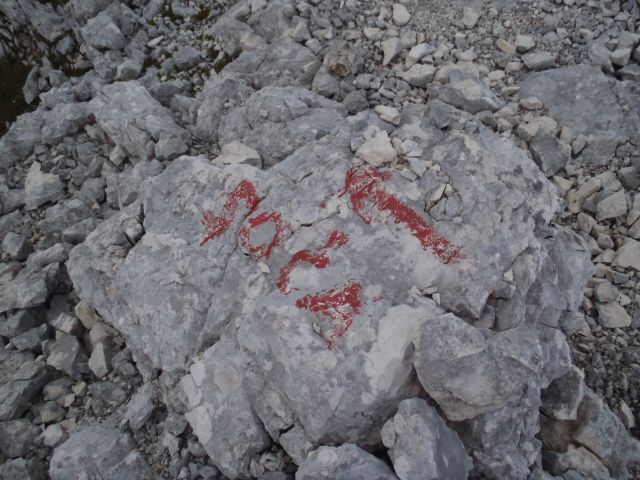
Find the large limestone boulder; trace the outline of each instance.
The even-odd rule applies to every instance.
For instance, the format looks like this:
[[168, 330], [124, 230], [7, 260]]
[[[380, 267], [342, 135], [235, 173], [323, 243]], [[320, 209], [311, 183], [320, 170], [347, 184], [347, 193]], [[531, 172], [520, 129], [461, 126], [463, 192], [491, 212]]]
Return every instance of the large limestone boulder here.
[[[450, 419], [469, 421], [498, 412], [510, 418], [539, 406], [521, 401], [521, 390], [530, 383], [534, 394], [567, 370], [565, 338], [537, 325], [524, 326], [527, 304], [513, 294], [520, 289], [526, 294], [535, 281], [547, 251], [538, 231], [550, 220], [557, 207], [553, 186], [524, 152], [479, 124], [470, 115], [437, 101], [424, 106], [405, 109], [398, 128], [385, 127], [405, 166], [373, 168], [353, 156], [377, 117], [368, 111], [346, 120], [326, 102], [322, 113], [336, 119], [331, 134], [288, 144], [289, 155], [267, 171], [247, 165], [215, 166], [206, 157], [181, 157], [141, 187], [138, 201], [103, 223], [71, 252], [67, 267], [79, 296], [124, 334], [134, 354], [146, 357], [153, 366], [166, 370], [190, 369], [181, 382], [188, 401], [187, 416], [196, 435], [223, 473], [234, 478], [248, 478], [251, 458], [265, 448], [271, 436], [302, 463], [308, 451], [326, 444], [356, 443], [373, 447], [381, 445], [381, 428], [403, 398], [415, 398], [426, 388]], [[224, 112], [218, 128], [238, 135], [242, 128], [226, 128], [262, 104], [273, 110], [262, 123], [304, 122], [294, 112], [308, 110], [307, 97], [295, 89], [269, 87], [244, 106]], [[420, 332], [431, 331], [450, 347], [452, 383], [431, 373], [416, 378], [413, 368], [423, 372], [428, 351]], [[492, 333], [496, 297], [506, 302], [514, 298], [515, 331]], [[238, 139], [268, 160], [269, 144], [242, 134]], [[513, 433], [535, 450], [535, 429], [516, 424]], [[461, 344], [445, 332], [448, 324], [467, 332], [472, 343]], [[512, 455], [528, 466], [534, 461], [515, 444]], [[493, 456], [475, 456], [492, 473]], [[471, 387], [482, 381], [482, 397], [476, 401]], [[473, 358], [478, 360], [477, 370], [461, 371]], [[527, 265], [523, 274], [509, 270], [520, 262]], [[514, 441], [491, 438], [499, 444]], [[460, 390], [467, 396], [448, 395]]]

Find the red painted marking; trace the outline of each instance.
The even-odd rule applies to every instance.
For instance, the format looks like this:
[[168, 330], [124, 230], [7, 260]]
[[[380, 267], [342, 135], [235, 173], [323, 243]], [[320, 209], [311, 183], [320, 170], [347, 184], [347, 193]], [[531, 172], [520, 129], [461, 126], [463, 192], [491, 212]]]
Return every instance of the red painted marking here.
[[332, 348], [338, 338], [343, 336], [347, 332], [353, 321], [352, 317], [360, 312], [362, 301], [361, 302], [362, 285], [354, 280], [350, 280], [342, 287], [338, 289], [329, 289], [316, 294], [308, 294], [296, 301], [296, 307], [312, 311], [328, 317], [331, 322], [331, 332], [327, 341], [328, 348]]
[[[274, 211], [267, 211], [248, 219], [249, 227], [243, 226], [239, 232], [239, 237], [240, 245], [255, 258], [269, 258], [274, 247], [281, 244], [284, 240], [289, 226], [281, 220], [281, 215]], [[256, 228], [268, 222], [273, 222], [275, 225], [275, 233], [270, 241], [257, 246], [253, 245], [250, 238], [250, 228]]]
[[344, 245], [348, 242], [348, 234], [334, 230], [329, 235], [325, 243], [315, 250], [306, 249], [296, 252], [287, 264], [281, 268], [279, 277], [277, 281], [277, 286], [282, 292], [286, 294], [290, 292], [288, 285], [291, 272], [298, 266], [304, 263], [308, 263], [319, 269], [323, 269], [331, 262], [325, 251], [329, 249], [337, 249]]
[[436, 232], [435, 228], [428, 224], [418, 213], [384, 189], [383, 183], [390, 178], [389, 172], [381, 172], [373, 168], [364, 166], [360, 168], [356, 167], [351, 168], [346, 175], [344, 188], [339, 195], [349, 194], [352, 207], [355, 212], [368, 225], [371, 221], [371, 217], [366, 217], [363, 213], [366, 201], [371, 202], [374, 208], [380, 211], [387, 211], [395, 218], [396, 222], [405, 224], [411, 232], [420, 242], [425, 250], [429, 250], [433, 253], [445, 264], [453, 263], [463, 258], [463, 253], [460, 247], [453, 245], [447, 239]]
[[321, 201], [319, 205], [322, 209], [326, 208], [326, 201], [324, 200], [322, 201]]
[[249, 181], [245, 179], [240, 182], [228, 195], [224, 207], [224, 214], [220, 216], [216, 216], [213, 211], [208, 210], [203, 213], [203, 217], [201, 221], [205, 228], [205, 237], [200, 244], [203, 245], [210, 240], [222, 235], [227, 231], [231, 224], [232, 220], [241, 201], [244, 201], [249, 215], [255, 210], [260, 202], [260, 199], [253, 184]]

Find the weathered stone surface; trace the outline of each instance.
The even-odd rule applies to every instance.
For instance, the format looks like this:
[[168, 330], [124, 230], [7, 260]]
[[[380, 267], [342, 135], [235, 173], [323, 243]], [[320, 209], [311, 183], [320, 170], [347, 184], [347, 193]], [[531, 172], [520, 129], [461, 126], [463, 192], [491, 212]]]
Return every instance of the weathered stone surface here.
[[[544, 255], [526, 257], [525, 250], [546, 251], [536, 228], [549, 221], [556, 207], [553, 187], [526, 154], [484, 128], [461, 130], [473, 117], [440, 102], [404, 111], [397, 129], [371, 112], [364, 112], [347, 121], [324, 103], [337, 120], [331, 136], [309, 141], [267, 172], [242, 164], [220, 168], [201, 157], [182, 157], [171, 163], [163, 173], [145, 182], [137, 202], [104, 222], [71, 252], [67, 267], [79, 295], [127, 338], [127, 344], [159, 369], [176, 370], [190, 366], [192, 357], [213, 339], [219, 339], [191, 367], [181, 384], [190, 402], [186, 416], [204, 448], [227, 476], [247, 476], [251, 458], [284, 431], [298, 432], [298, 445], [283, 441], [298, 459], [311, 447], [348, 442], [370, 445], [380, 444], [380, 429], [401, 399], [419, 395], [409, 354], [416, 332], [443, 317], [444, 310], [423, 295], [434, 295], [443, 307], [479, 319], [490, 296], [504, 286], [503, 276], [521, 256], [530, 263], [528, 285], [534, 281]], [[463, 419], [486, 412], [486, 423], [497, 410], [514, 434], [508, 441], [524, 469], [536, 455], [535, 430], [514, 421], [540, 405], [519, 400], [525, 384], [540, 389], [567, 369], [566, 344], [543, 327], [522, 327], [503, 333], [476, 332], [487, 344], [476, 357], [478, 365], [494, 368], [493, 376], [473, 369], [459, 380], [489, 392], [485, 398], [467, 398], [459, 413], [447, 399], [440, 399], [444, 411]], [[420, 179], [411, 180], [388, 169], [376, 170], [353, 159], [351, 142], [372, 125], [389, 130], [395, 142], [411, 142], [425, 164]], [[297, 101], [297, 90], [268, 88], [253, 96], [256, 105], [261, 105], [270, 97]], [[319, 292], [344, 302], [325, 315], [311, 300]], [[255, 145], [256, 134], [241, 141], [267, 159], [266, 150]], [[314, 254], [325, 260], [291, 262], [292, 257]], [[436, 248], [427, 232], [433, 227], [439, 237]], [[515, 314], [525, 317], [524, 301], [513, 308]], [[573, 299], [557, 307], [563, 312], [573, 309]], [[269, 124], [281, 109], [255, 125]], [[427, 158], [441, 169], [426, 167]], [[360, 200], [361, 185], [370, 186]], [[312, 397], [317, 408], [308, 409]]]
[[571, 158], [571, 152], [569, 146], [561, 142], [554, 136], [548, 133], [544, 129], [539, 128], [536, 134], [533, 138], [530, 144], [530, 150], [535, 161], [547, 176], [553, 176], [562, 169]]
[[220, 119], [218, 130], [218, 138], [221, 145], [237, 141], [255, 150], [259, 153], [265, 167], [273, 166], [301, 146], [325, 136], [343, 121], [341, 113], [343, 107], [337, 103], [303, 89], [293, 88], [267, 87], [257, 92], [247, 99], [242, 106], [237, 107]]
[[33, 354], [26, 352], [18, 352], [4, 349], [0, 349], [0, 363], [2, 367], [0, 371], [0, 420], [9, 420], [17, 418], [29, 408], [29, 403], [35, 396], [39, 394], [49, 378], [49, 373], [45, 365], [41, 362], [33, 361]]
[[0, 474], [3, 478], [25, 480], [44, 480], [46, 476], [45, 472], [46, 470], [42, 462], [35, 458], [30, 459], [18, 458], [5, 462], [0, 468]]
[[640, 271], [640, 242], [629, 238], [618, 250], [616, 253], [613, 264], [616, 266], [626, 268], [632, 268], [637, 271]]
[[7, 133], [0, 138], [0, 166], [7, 168], [27, 157], [32, 152], [35, 145], [41, 140], [42, 134], [42, 127], [45, 123], [46, 113], [40, 109], [35, 111], [23, 114], [13, 123]]
[[578, 409], [584, 397], [583, 372], [576, 367], [572, 367], [567, 373], [553, 381], [547, 388], [542, 391], [542, 406], [541, 410], [547, 415], [558, 420], [576, 420]]
[[29, 255], [33, 251], [33, 247], [31, 241], [23, 235], [12, 232], [9, 232], [4, 238], [2, 242], [2, 250], [8, 254], [11, 259], [18, 261], [25, 261]]
[[38, 162], [34, 162], [28, 171], [25, 183], [25, 205], [27, 210], [31, 210], [51, 201], [55, 201], [61, 198], [64, 194], [64, 184], [57, 174], [41, 173], [41, 167]]
[[397, 413], [384, 426], [382, 432], [382, 441], [389, 450], [389, 455], [393, 463], [396, 475], [402, 480], [466, 479], [472, 466], [471, 459], [467, 456], [464, 446], [456, 434], [446, 424], [433, 407], [429, 406], [423, 399], [410, 399], [400, 402]]
[[59, 272], [59, 264], [51, 264], [42, 269], [28, 268], [23, 270], [10, 282], [0, 286], [0, 313], [15, 309], [22, 309], [34, 307], [42, 304], [47, 301], [52, 290], [56, 286]]
[[374, 167], [380, 167], [384, 165], [389, 165], [397, 159], [397, 154], [391, 143], [388, 135], [386, 131], [382, 130], [374, 133], [371, 138], [367, 139], [356, 152], [356, 156]]
[[99, 478], [130, 478], [151, 479], [153, 476], [141, 456], [135, 449], [135, 444], [129, 435], [112, 428], [100, 425], [96, 425], [83, 428], [72, 434], [69, 439], [54, 450], [49, 469], [49, 475], [52, 480], [67, 480], [71, 478], [79, 478], [83, 475], [95, 476]]
[[296, 480], [393, 480], [397, 478], [383, 461], [364, 451], [354, 444], [345, 444], [339, 447], [331, 447], [323, 446], [311, 452], [304, 463], [300, 466], [296, 474]]
[[20, 457], [26, 455], [29, 451], [35, 439], [42, 431], [26, 419], [20, 419], [3, 422], [0, 422], [0, 452], [10, 458]]
[[309, 86], [320, 67], [321, 63], [311, 50], [302, 45], [287, 38], [283, 38], [275, 43], [266, 45], [262, 44], [258, 47], [244, 51], [238, 58], [224, 68], [224, 76], [239, 75], [251, 85], [258, 89], [269, 86], [283, 87], [287, 86], [304, 87]]
[[106, 49], [117, 50], [126, 47], [126, 39], [119, 27], [107, 13], [103, 12], [90, 19], [87, 23], [81, 30], [82, 36], [87, 44], [99, 49]]
[[473, 114], [486, 110], [495, 111], [503, 107], [505, 103], [497, 97], [486, 84], [479, 80], [468, 78], [445, 85], [440, 91], [439, 96], [440, 100]]
[[146, 383], [140, 387], [132, 397], [127, 406], [125, 414], [125, 417], [128, 421], [131, 428], [135, 431], [140, 429], [151, 416], [155, 407], [154, 408], [155, 386], [151, 383]]
[[[549, 111], [550, 116], [569, 128], [576, 134], [581, 134], [587, 137], [587, 145], [580, 155], [583, 160], [592, 165], [606, 165], [614, 155], [616, 146], [630, 139], [638, 140], [638, 126], [633, 117], [625, 114], [620, 106], [614, 86], [615, 80], [605, 75], [597, 68], [585, 65], [575, 65], [529, 75], [521, 85], [520, 92], [521, 96], [534, 96], [540, 99]], [[575, 102], [576, 97], [581, 101]]]
[[[146, 160], [155, 154], [159, 160], [166, 159], [171, 160], [188, 149], [187, 145], [190, 141], [188, 133], [173, 120], [169, 111], [156, 101], [142, 85], [138, 81], [118, 82], [103, 87], [99, 95], [89, 103], [97, 123], [122, 150], [131, 157], [133, 161]], [[171, 148], [166, 147], [169, 141]]]
[[80, 377], [82, 373], [88, 373], [88, 367], [87, 365], [88, 357], [83, 347], [75, 336], [63, 333], [59, 333], [56, 338], [56, 342], [47, 359], [48, 364], [72, 377]]
[[546, 388], [551, 381], [567, 371], [570, 365], [569, 350], [563, 335], [554, 329], [536, 329], [521, 327], [494, 334], [477, 329], [451, 314], [447, 314], [424, 323], [415, 345], [416, 350], [415, 365], [420, 382], [427, 392], [438, 404], [451, 421], [462, 421], [496, 409], [520, 396], [525, 384], [530, 388]]

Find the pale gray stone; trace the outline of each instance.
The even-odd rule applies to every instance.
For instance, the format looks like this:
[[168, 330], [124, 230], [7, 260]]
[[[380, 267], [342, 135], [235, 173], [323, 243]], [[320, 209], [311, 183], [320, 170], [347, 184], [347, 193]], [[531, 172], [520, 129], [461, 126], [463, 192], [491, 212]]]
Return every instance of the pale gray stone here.
[[154, 477], [135, 448], [135, 443], [128, 434], [122, 433], [115, 429], [100, 425], [92, 425], [78, 430], [71, 435], [68, 440], [55, 448], [49, 467], [49, 475], [52, 480], [67, 480], [71, 478], [80, 478], [84, 475], [118, 479], [133, 478], [145, 480], [149, 480]]
[[112, 367], [113, 349], [111, 344], [106, 338], [105, 341], [98, 342], [93, 348], [88, 363], [89, 369], [99, 378], [103, 378], [110, 372]]
[[428, 84], [432, 82], [435, 72], [435, 67], [427, 64], [413, 64], [407, 71], [402, 74], [402, 78], [412, 86], [426, 88]]
[[55, 343], [47, 359], [47, 364], [61, 371], [74, 378], [80, 378], [83, 373], [87, 373], [88, 369], [87, 365], [88, 359], [86, 352], [84, 348], [75, 336], [60, 332], [56, 337]]
[[383, 461], [364, 451], [356, 445], [347, 443], [338, 447], [323, 446], [309, 453], [305, 462], [299, 468], [296, 474], [296, 480], [393, 480], [397, 478]]
[[533, 71], [537, 71], [546, 69], [554, 67], [556, 64], [557, 55], [553, 53], [549, 52], [531, 52], [523, 55], [522, 59], [525, 65], [529, 70]]
[[131, 428], [136, 431], [143, 427], [154, 411], [155, 388], [153, 383], [146, 383], [138, 388], [127, 405], [125, 413], [125, 417], [128, 421]]
[[38, 306], [46, 302], [57, 283], [59, 268], [59, 264], [52, 264], [40, 269], [35, 269], [28, 268], [23, 270], [10, 282], [0, 286], [0, 313], [15, 309], [23, 309]]
[[4, 422], [0, 422], [0, 452], [4, 455], [10, 458], [25, 456], [33, 446], [34, 441], [41, 432], [41, 430], [26, 419], [19, 419]]
[[194, 67], [200, 63], [202, 59], [202, 53], [191, 45], [186, 46], [181, 48], [174, 54], [172, 58], [174, 63], [178, 69], [182, 70], [186, 70], [190, 69]]
[[631, 268], [637, 271], [640, 271], [640, 242], [629, 238], [617, 251], [612, 265], [624, 268]]
[[516, 49], [518, 53], [525, 53], [529, 51], [534, 48], [536, 44], [535, 39], [531, 36], [518, 34], [520, 35], [516, 35], [515, 42]]
[[581, 370], [574, 366], [566, 373], [552, 382], [546, 389], [542, 390], [541, 398], [542, 402], [541, 410], [546, 415], [559, 420], [576, 420], [578, 409], [584, 397], [584, 385], [583, 383], [584, 375]]
[[[90, 102], [91, 110], [95, 116], [97, 124], [107, 133], [114, 143], [136, 161], [149, 159], [154, 154], [160, 153], [164, 158], [171, 159], [185, 151], [190, 140], [188, 133], [173, 120], [169, 111], [156, 101], [140, 83], [134, 80], [126, 82], [117, 82], [103, 87], [99, 94]], [[162, 141], [159, 149], [155, 143]]]
[[64, 195], [64, 184], [57, 174], [41, 173], [41, 166], [38, 162], [34, 162], [31, 166], [27, 174], [25, 182], [25, 207], [29, 210], [35, 209], [46, 203], [58, 200]]
[[477, 9], [471, 6], [464, 6], [463, 9], [462, 24], [468, 29], [472, 29], [476, 25], [480, 18], [481, 14]]
[[46, 477], [44, 464], [36, 458], [27, 459], [21, 458], [6, 461], [0, 468], [0, 474], [3, 478], [25, 480], [44, 480]]
[[108, 14], [104, 12], [100, 12], [97, 16], [91, 18], [81, 30], [82, 37], [87, 44], [95, 48], [102, 49], [119, 50], [126, 46], [126, 39], [119, 27]]
[[375, 167], [380, 167], [384, 165], [388, 165], [397, 159], [397, 153], [393, 147], [386, 131], [380, 130], [369, 139], [365, 141], [362, 145], [356, 152], [356, 156], [362, 160]]
[[601, 303], [597, 304], [598, 316], [598, 322], [603, 326], [607, 328], [624, 328], [629, 326], [632, 320], [631, 316], [626, 312], [625, 308], [616, 301], [614, 301], [607, 303]]
[[382, 430], [382, 441], [389, 451], [389, 455], [393, 463], [396, 475], [402, 480], [434, 480], [444, 478], [454, 480], [460, 479], [465, 480], [472, 467], [472, 463], [466, 452], [463, 444], [454, 431], [450, 430], [438, 413], [422, 399], [407, 399], [399, 403], [397, 414], [386, 422]]
[[596, 219], [600, 221], [627, 215], [627, 202], [625, 192], [624, 190], [620, 190], [600, 200], [597, 205], [596, 215]]
[[454, 106], [473, 114], [486, 110], [496, 111], [504, 106], [504, 102], [498, 98], [484, 82], [475, 79], [467, 78], [469, 79], [459, 80], [442, 87], [438, 95], [439, 99]]
[[552, 176], [559, 172], [567, 163], [571, 158], [571, 152], [570, 147], [554, 136], [548, 133], [540, 127], [532, 140], [529, 146], [531, 152], [534, 159], [546, 176]]
[[393, 21], [396, 25], [403, 26], [410, 22], [411, 17], [410, 13], [404, 5], [400, 3], [394, 3], [392, 7], [392, 15]]
[[18, 352], [4, 349], [0, 349], [0, 362], [2, 366], [0, 373], [0, 420], [10, 420], [20, 417], [29, 407], [31, 402], [40, 392], [49, 379], [49, 373], [45, 365], [41, 362], [33, 361], [33, 354], [26, 352]]
[[8, 254], [11, 259], [18, 261], [25, 261], [29, 255], [33, 250], [33, 245], [29, 239], [23, 235], [12, 232], [8, 232], [5, 236], [2, 242], [2, 248], [4, 252]]

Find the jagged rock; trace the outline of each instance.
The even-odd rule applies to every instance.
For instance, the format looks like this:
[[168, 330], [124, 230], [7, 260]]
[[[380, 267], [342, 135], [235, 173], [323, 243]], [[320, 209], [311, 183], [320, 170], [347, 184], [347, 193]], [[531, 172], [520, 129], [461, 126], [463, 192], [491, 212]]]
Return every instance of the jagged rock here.
[[41, 138], [42, 142], [46, 144], [57, 144], [67, 137], [75, 133], [92, 119], [92, 115], [88, 103], [85, 102], [81, 103], [68, 103], [56, 104], [51, 110], [46, 112], [45, 122], [42, 127]]
[[96, 476], [104, 478], [124, 478], [149, 479], [154, 478], [140, 454], [136, 451], [134, 442], [128, 434], [122, 433], [115, 429], [100, 425], [95, 425], [83, 428], [73, 433], [66, 442], [55, 448], [49, 467], [49, 475], [52, 480], [66, 480], [72, 478], [78, 478], [83, 475]]
[[554, 136], [550, 134], [540, 127], [532, 140], [529, 147], [533, 157], [536, 162], [547, 176], [553, 176], [564, 167], [571, 157], [571, 151], [569, 146], [563, 143]]
[[72, 377], [79, 378], [83, 373], [87, 373], [88, 369], [87, 366], [88, 358], [85, 350], [76, 337], [60, 332], [56, 337], [56, 341], [47, 359], [48, 364]]
[[11, 126], [7, 133], [0, 138], [0, 166], [7, 168], [22, 160], [32, 153], [34, 147], [42, 139], [42, 127], [45, 123], [46, 113], [40, 109], [35, 111], [20, 115], [17, 119]]
[[626, 312], [625, 308], [616, 301], [614, 301], [607, 303], [601, 303], [597, 304], [598, 316], [598, 321], [604, 328], [623, 328], [627, 327], [631, 324], [632, 320], [631, 316]]
[[49, 337], [48, 327], [44, 324], [27, 331], [11, 339], [11, 343], [17, 350], [22, 351], [24, 350], [41, 351], [40, 344]]
[[0, 313], [15, 309], [24, 309], [38, 306], [46, 302], [57, 283], [59, 268], [59, 264], [51, 264], [42, 269], [28, 268], [23, 270], [10, 282], [0, 286]]
[[397, 154], [390, 141], [387, 132], [382, 130], [374, 134], [370, 139], [366, 140], [356, 152], [356, 156], [374, 167], [379, 167], [390, 164], [396, 160]]
[[536, 44], [535, 40], [532, 36], [526, 35], [522, 35], [518, 34], [515, 39], [515, 46], [518, 53], [525, 53], [534, 48]]
[[610, 195], [598, 202], [596, 214], [596, 219], [599, 221], [627, 215], [627, 202], [624, 190], [619, 190], [619, 191]]
[[[629, 139], [640, 140], [637, 119], [624, 113], [620, 105], [615, 87], [615, 79], [606, 76], [597, 68], [585, 65], [575, 65], [529, 75], [520, 86], [520, 95], [524, 97], [534, 96], [540, 99], [548, 110], [550, 116], [558, 121], [562, 125], [568, 127], [576, 134], [581, 134], [587, 137], [588, 141], [587, 145], [580, 155], [581, 159], [589, 165], [607, 165], [614, 155], [616, 146], [625, 142]], [[581, 102], [573, 102], [574, 98], [580, 98]]]
[[38, 162], [34, 162], [30, 168], [25, 181], [25, 205], [28, 210], [33, 210], [46, 203], [58, 200], [64, 195], [64, 184], [57, 174], [41, 173], [41, 167]]
[[303, 89], [293, 88], [267, 87], [257, 92], [247, 99], [242, 106], [237, 107], [220, 119], [218, 130], [219, 143], [225, 144], [237, 141], [258, 151], [265, 167], [272, 166], [306, 143], [316, 140], [328, 134], [343, 120], [341, 113], [343, 107], [337, 103]]
[[454, 480], [459, 479], [466, 479], [472, 466], [471, 459], [467, 456], [464, 446], [456, 434], [446, 424], [434, 409], [421, 399], [409, 399], [401, 401], [398, 407], [398, 411], [393, 418], [386, 422], [382, 431], [382, 441], [389, 450], [389, 455], [393, 463], [396, 475], [402, 480], [433, 480], [443, 478]]
[[572, 436], [573, 441], [584, 447], [597, 456], [606, 467], [614, 478], [627, 478], [628, 474], [627, 468], [630, 462], [635, 462], [640, 454], [640, 442], [628, 434], [623, 424], [614, 413], [610, 411], [600, 398], [590, 390], [586, 388], [585, 397], [578, 411], [579, 426]]
[[154, 407], [155, 388], [153, 383], [146, 383], [139, 388], [128, 403], [126, 408], [125, 417], [128, 421], [131, 428], [135, 431], [139, 430], [147, 421], [153, 413]]
[[242, 163], [260, 168], [262, 163], [260, 156], [255, 150], [239, 142], [236, 141], [223, 145], [221, 149], [221, 154], [214, 161], [215, 164], [222, 165], [230, 165]]
[[29, 407], [29, 403], [35, 396], [39, 394], [49, 378], [49, 373], [46, 367], [42, 362], [34, 361], [31, 353], [0, 349], [0, 360], [2, 367], [0, 371], [0, 420], [10, 420], [21, 416]]
[[[567, 371], [570, 365], [569, 350], [563, 335], [554, 329], [521, 327], [494, 334], [477, 329], [451, 314], [447, 314], [424, 323], [416, 343], [415, 366], [420, 382], [427, 392], [438, 404], [451, 421], [462, 421], [496, 409], [520, 396], [525, 384], [532, 388], [542, 389], [548, 386], [550, 382]], [[501, 367], [507, 360], [511, 363], [507, 369]], [[513, 347], [516, 351], [510, 352]]]
[[321, 63], [311, 50], [290, 39], [284, 38], [275, 43], [267, 45], [262, 44], [258, 47], [244, 51], [238, 58], [225, 67], [224, 71], [227, 76], [233, 74], [240, 76], [251, 85], [258, 89], [269, 86], [278, 87], [292, 86], [297, 87], [308, 87], [311, 83], [321, 65]]
[[44, 219], [38, 222], [38, 226], [42, 232], [49, 235], [53, 235], [59, 233], [83, 220], [90, 217], [94, 214], [89, 207], [82, 201], [78, 199], [67, 199], [59, 202], [53, 205], [46, 210]]
[[360, 54], [345, 41], [337, 41], [332, 44], [326, 52], [323, 61], [325, 67], [334, 74], [340, 77], [344, 77], [348, 75], [357, 73], [362, 63]]
[[126, 45], [126, 39], [119, 27], [108, 14], [104, 12], [100, 12], [99, 14], [89, 20], [85, 26], [81, 29], [82, 36], [86, 43], [94, 48], [116, 50], [123, 49]]
[[432, 65], [422, 64], [413, 64], [407, 71], [402, 74], [402, 78], [408, 82], [411, 86], [426, 88], [428, 84], [432, 81], [435, 73], [435, 69]]
[[442, 87], [438, 96], [443, 101], [468, 112], [474, 114], [485, 110], [496, 111], [504, 106], [504, 102], [497, 97], [486, 84], [478, 80], [469, 78], [467, 79], [459, 80]]
[[640, 271], [640, 242], [629, 238], [617, 251], [612, 265], [624, 268], [632, 268], [637, 271]]
[[21, 458], [6, 461], [0, 468], [0, 474], [3, 478], [25, 480], [44, 480], [46, 477], [44, 464], [36, 458], [27, 459]]
[[522, 59], [525, 65], [529, 70], [534, 71], [542, 70], [550, 68], [556, 66], [557, 55], [553, 53], [549, 52], [531, 52], [523, 55]]
[[35, 439], [42, 431], [26, 419], [20, 419], [10, 421], [0, 422], [0, 452], [10, 458], [14, 458], [24, 456], [29, 452]]
[[103, 87], [100, 93], [90, 103], [90, 107], [96, 119], [97, 124], [108, 134], [111, 139], [135, 161], [146, 160], [155, 154], [159, 160], [166, 159], [170, 160], [185, 152], [188, 148], [189, 136], [185, 130], [178, 126], [172, 118], [170, 112], [157, 102], [139, 82], [133, 80], [126, 82], [117, 82]]
[[187, 70], [196, 66], [202, 59], [202, 53], [198, 50], [192, 46], [188, 45], [178, 50], [173, 56], [173, 61], [177, 68], [181, 70]]
[[35, 309], [29, 309], [27, 310], [21, 310], [7, 315], [0, 323], [0, 335], [8, 338], [12, 338], [30, 329], [38, 326], [43, 323], [43, 320], [39, 314]]
[[33, 247], [31, 241], [23, 235], [12, 232], [8, 232], [5, 236], [2, 242], [2, 250], [7, 253], [11, 259], [18, 261], [25, 261], [29, 255], [33, 251]]
[[553, 381], [547, 388], [543, 390], [541, 398], [542, 402], [541, 410], [548, 416], [560, 420], [576, 420], [578, 409], [584, 397], [584, 387], [583, 383], [584, 375], [578, 368], [572, 367], [567, 373]]
[[296, 480], [393, 480], [397, 478], [383, 461], [364, 451], [354, 444], [345, 444], [338, 447], [323, 446], [311, 452], [304, 463], [300, 465], [296, 475]]
[[103, 341], [97, 343], [92, 350], [91, 355], [88, 361], [88, 367], [98, 378], [102, 378], [108, 374], [111, 370], [112, 366], [113, 349], [109, 341]]

